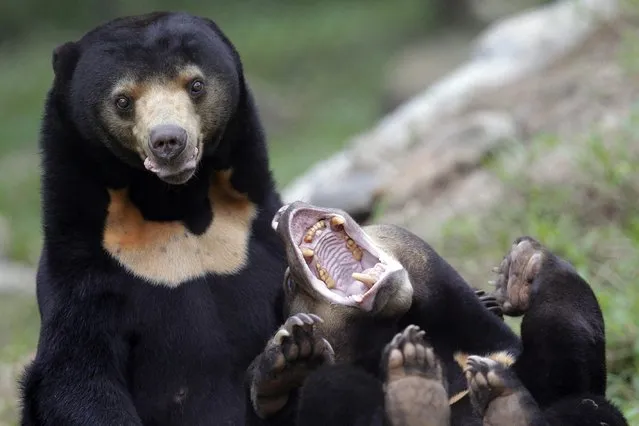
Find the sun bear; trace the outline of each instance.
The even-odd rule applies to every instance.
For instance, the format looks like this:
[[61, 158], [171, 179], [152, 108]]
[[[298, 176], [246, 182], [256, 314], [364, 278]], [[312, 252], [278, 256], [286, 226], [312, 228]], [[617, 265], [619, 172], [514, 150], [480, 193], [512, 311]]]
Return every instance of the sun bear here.
[[[454, 281], [432, 279], [445, 276], [445, 262], [417, 236], [397, 226], [379, 224], [361, 227], [344, 211], [316, 207], [298, 201], [280, 209], [272, 223], [285, 244], [289, 266], [283, 281], [287, 319], [252, 364], [251, 400], [256, 413], [264, 418], [278, 414], [295, 390], [300, 390], [298, 425], [319, 425], [382, 424], [385, 420], [396, 426], [440, 426], [476, 424], [529, 426], [600, 424], [627, 425], [618, 409], [605, 399], [606, 383], [605, 336], [601, 312], [593, 291], [571, 265], [528, 236], [517, 239], [495, 272], [499, 275], [493, 293], [454, 290], [455, 301], [433, 305], [433, 294], [446, 293]], [[457, 329], [474, 330], [479, 334], [491, 335], [489, 318], [499, 322], [502, 315], [522, 315], [522, 352], [501, 350], [497, 347], [466, 351], [458, 349], [469, 344], [456, 335]], [[424, 304], [434, 327], [400, 326], [414, 305]], [[454, 316], [479, 303], [486, 309], [473, 315]], [[456, 352], [452, 357], [441, 349], [443, 343]], [[443, 339], [437, 334], [448, 325], [448, 335]], [[450, 369], [456, 362], [464, 371]], [[455, 386], [461, 378], [465, 386]], [[449, 311], [440, 307], [453, 306]]]
[[43, 246], [37, 277], [37, 298], [42, 320], [36, 356], [22, 380], [22, 425], [245, 425], [247, 398], [245, 370], [281, 321], [281, 281], [285, 268], [284, 251], [269, 223], [281, 204], [269, 167], [263, 130], [236, 49], [212, 21], [182, 13], [154, 13], [113, 20], [54, 50], [52, 61], [54, 79], [46, 100], [41, 131], [42, 173]]
[[500, 426], [514, 425], [535, 426], [627, 426], [627, 422], [619, 409], [606, 398], [607, 380], [605, 326], [603, 315], [595, 294], [589, 284], [569, 262], [554, 253], [539, 241], [529, 236], [523, 236], [516, 239], [496, 270], [495, 291], [489, 294], [496, 300], [504, 315], [515, 317], [522, 316], [521, 326], [522, 352], [517, 358], [489, 358], [475, 355], [461, 358], [469, 386], [471, 400], [476, 411], [484, 417], [485, 424]]

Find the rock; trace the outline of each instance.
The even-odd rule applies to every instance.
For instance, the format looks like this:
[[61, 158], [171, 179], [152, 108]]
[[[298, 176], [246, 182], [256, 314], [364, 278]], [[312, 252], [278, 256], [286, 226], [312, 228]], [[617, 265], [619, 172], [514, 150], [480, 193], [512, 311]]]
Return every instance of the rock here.
[[[491, 26], [476, 39], [470, 59], [450, 74], [382, 119], [375, 128], [352, 139], [345, 150], [317, 164], [282, 191], [284, 201], [303, 200], [315, 204], [337, 206], [349, 212], [361, 212], [362, 208], [371, 208], [381, 189], [387, 187], [404, 158], [412, 156], [414, 147], [442, 139], [432, 133], [458, 119], [457, 115], [475, 99], [487, 97], [502, 87], [519, 81], [559, 60], [575, 49], [608, 20], [613, 19], [618, 12], [618, 3], [614, 0], [564, 0], [516, 16]], [[443, 156], [448, 145], [442, 145], [437, 155]]]
[[346, 205], [349, 213], [358, 221], [365, 221], [369, 218], [373, 204], [376, 199], [375, 192], [379, 186], [375, 174], [367, 170], [352, 170], [344, 176], [347, 180], [343, 181], [341, 185], [335, 188], [320, 187], [314, 194], [314, 204], [321, 205], [327, 207], [344, 209]]
[[0, 293], [13, 292], [34, 292], [35, 288], [35, 281], [36, 271], [32, 268], [7, 261], [3, 260], [0, 260]]
[[489, 96], [474, 99], [465, 110], [488, 109], [506, 109], [520, 122], [525, 124], [526, 132], [532, 135], [540, 133], [551, 134], [562, 140], [573, 135], [577, 132], [587, 132], [592, 125], [602, 119], [609, 121], [621, 116], [635, 103], [637, 95], [635, 79], [622, 68], [622, 62], [618, 59], [624, 56], [622, 36], [624, 21], [620, 21], [616, 28], [603, 27], [589, 37], [587, 41], [577, 49], [541, 72], [530, 75], [520, 81], [501, 87]]
[[382, 223], [392, 223], [402, 226], [427, 239], [436, 239], [441, 237], [442, 225], [452, 218], [468, 213], [479, 214], [493, 206], [503, 198], [504, 190], [503, 184], [493, 175], [483, 170], [475, 170], [462, 179], [450, 182], [445, 191], [441, 191], [430, 199], [425, 193], [413, 198], [407, 198], [407, 204], [401, 208], [390, 209], [384, 212], [377, 220]]
[[[400, 50], [388, 64], [384, 86], [383, 104], [384, 110], [388, 113], [417, 94], [425, 90], [432, 84], [444, 77], [451, 71], [467, 60], [474, 46], [473, 39], [477, 37], [479, 28], [470, 27], [432, 35], [422, 41], [413, 44]], [[511, 15], [525, 11], [539, 5], [539, 0], [473, 0], [472, 9], [480, 22], [488, 23], [506, 18]]]
[[610, 22], [618, 16], [619, 5], [617, 0], [564, 0], [548, 4], [504, 20], [494, 25], [477, 38], [472, 55], [472, 61], [489, 61], [496, 60], [503, 61], [501, 65], [508, 68], [507, 74], [510, 79], [519, 77], [544, 67], [575, 48], [593, 33], [605, 22]]
[[479, 111], [461, 117], [433, 134], [427, 142], [412, 150], [411, 155], [399, 161], [396, 168], [395, 175], [382, 191], [387, 209], [400, 208], [404, 200], [420, 198], [430, 200], [437, 198], [455, 181], [465, 177], [481, 166], [488, 157], [506, 144], [519, 140], [520, 135], [518, 127], [512, 117], [505, 112], [491, 111]]

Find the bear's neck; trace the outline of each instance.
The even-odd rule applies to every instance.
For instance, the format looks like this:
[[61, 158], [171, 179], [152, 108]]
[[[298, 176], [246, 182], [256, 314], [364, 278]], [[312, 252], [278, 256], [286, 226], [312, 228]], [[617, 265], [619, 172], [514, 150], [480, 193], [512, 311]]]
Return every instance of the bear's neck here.
[[176, 186], [166, 184], [150, 173], [140, 170], [132, 171], [130, 179], [126, 186], [128, 198], [137, 207], [144, 218], [150, 221], [181, 221], [193, 234], [200, 234], [207, 228], [212, 218], [211, 202], [209, 198], [210, 187], [214, 170], [209, 161], [205, 159], [200, 166], [200, 170], [187, 184]]

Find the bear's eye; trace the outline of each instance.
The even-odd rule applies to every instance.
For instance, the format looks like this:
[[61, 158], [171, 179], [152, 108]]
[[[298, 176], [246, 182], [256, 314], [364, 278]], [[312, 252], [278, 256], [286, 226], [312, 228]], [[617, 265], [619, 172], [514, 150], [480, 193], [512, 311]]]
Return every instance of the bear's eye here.
[[201, 80], [195, 79], [197, 80], [192, 81], [190, 85], [189, 91], [192, 96], [196, 96], [200, 94], [204, 89], [204, 84]]
[[289, 277], [287, 280], [287, 285], [288, 291], [293, 291], [295, 287], [295, 283], [293, 279]]
[[124, 96], [119, 96], [116, 100], [116, 105], [118, 109], [123, 110], [128, 110], [130, 107], [132, 103], [128, 97]]
[[292, 292], [295, 288], [295, 281], [292, 279], [289, 268], [285, 272], [285, 276], [284, 280], [285, 290], [288, 292]]

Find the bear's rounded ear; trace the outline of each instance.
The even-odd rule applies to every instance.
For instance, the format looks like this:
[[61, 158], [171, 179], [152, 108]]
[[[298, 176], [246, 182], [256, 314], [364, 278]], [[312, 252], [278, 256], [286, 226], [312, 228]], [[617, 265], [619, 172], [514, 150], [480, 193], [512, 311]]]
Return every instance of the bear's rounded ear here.
[[68, 80], [70, 77], [77, 63], [79, 56], [79, 50], [78, 45], [74, 42], [68, 42], [58, 46], [53, 50], [52, 59], [52, 66], [56, 79]]

